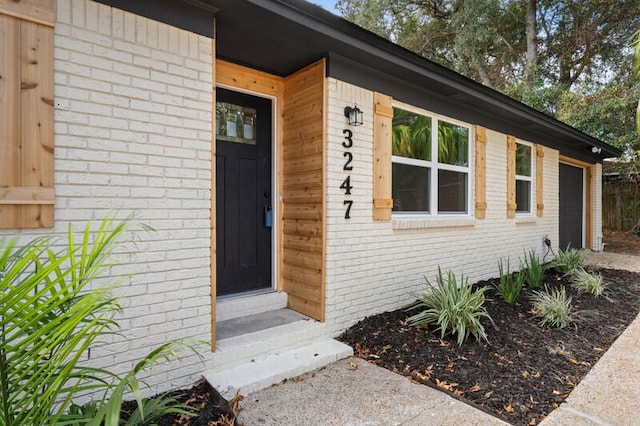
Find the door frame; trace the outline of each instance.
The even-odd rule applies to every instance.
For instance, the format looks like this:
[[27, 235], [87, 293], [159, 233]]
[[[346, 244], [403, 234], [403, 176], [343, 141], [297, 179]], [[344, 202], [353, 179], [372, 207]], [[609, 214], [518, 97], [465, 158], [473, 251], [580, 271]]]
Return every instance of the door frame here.
[[[585, 249], [593, 249], [593, 199], [594, 187], [595, 165], [568, 157], [561, 155], [559, 157], [559, 164], [562, 163], [575, 167], [583, 168], [583, 244]], [[560, 182], [558, 178], [558, 186]]]
[[[278, 246], [278, 232], [279, 202], [276, 202], [279, 198], [277, 171], [278, 164], [277, 151], [277, 121], [278, 103], [276, 97], [257, 92], [223, 84], [217, 83], [215, 89], [220, 88], [265, 99], [271, 101], [271, 145], [270, 149], [271, 153], [271, 189], [272, 195], [271, 202], [272, 206], [273, 222], [271, 229], [271, 287], [263, 289], [229, 295], [221, 296], [222, 299], [225, 299], [245, 296], [249, 294], [257, 294], [268, 291], [274, 291], [278, 289], [278, 264], [277, 260]], [[215, 195], [215, 187], [212, 187], [212, 204], [216, 204]], [[215, 241], [216, 235], [211, 235], [212, 241], [212, 246], [215, 247]], [[215, 167], [215, 163], [212, 163], [212, 175], [216, 172]], [[212, 212], [212, 222], [216, 221]], [[214, 132], [213, 138], [215, 141], [215, 130]], [[212, 280], [217, 279], [213, 275]], [[216, 180], [213, 176], [211, 180]], [[211, 272], [215, 274], [215, 269]], [[216, 149], [214, 145], [213, 152]], [[215, 152], [212, 157], [215, 158]]]
[[[272, 138], [271, 142], [272, 158], [272, 211], [273, 215], [272, 238], [272, 290], [281, 290], [282, 286], [280, 262], [281, 245], [280, 230], [281, 195], [280, 180], [282, 164], [280, 160], [281, 155], [283, 131], [282, 112], [282, 101], [284, 94], [284, 79], [280, 77], [217, 59], [214, 53], [213, 70], [212, 99], [212, 115], [211, 124], [215, 123], [216, 89], [218, 87], [268, 99], [272, 101]], [[215, 167], [216, 157], [216, 140], [215, 129], [212, 129], [211, 170], [211, 201], [210, 234], [211, 241], [210, 268], [211, 291], [210, 292], [211, 332], [212, 352], [216, 347], [216, 272], [217, 268], [216, 261], [217, 254], [216, 245], [216, 171]]]
[[[270, 175], [271, 209], [273, 217], [273, 222], [269, 232], [271, 237], [270, 246], [270, 281], [271, 285], [267, 287], [235, 293], [220, 295], [216, 295], [216, 300], [224, 300], [271, 292], [277, 290], [277, 264], [276, 260], [277, 240], [278, 211], [274, 196], [276, 193], [277, 184], [275, 139], [276, 135], [276, 107], [277, 103], [274, 97], [221, 84], [216, 84], [215, 89], [222, 89], [243, 95], [247, 95], [265, 100], [270, 102], [271, 126], [271, 131], [269, 143], [270, 147], [269, 151], [271, 160], [270, 163]], [[212, 246], [217, 243], [217, 234], [211, 234]], [[212, 169], [212, 173], [216, 173], [215, 162], [216, 155], [213, 155]], [[217, 142], [214, 130], [214, 144], [213, 151], [217, 150]], [[212, 197], [217, 195], [215, 192], [215, 187], [212, 186]], [[212, 199], [212, 204], [216, 204], [216, 212], [217, 210], [217, 199]], [[217, 269], [214, 274], [217, 283]], [[212, 220], [217, 221], [217, 217], [212, 216]], [[213, 176], [211, 180], [216, 180]], [[217, 225], [215, 228], [217, 233]]]

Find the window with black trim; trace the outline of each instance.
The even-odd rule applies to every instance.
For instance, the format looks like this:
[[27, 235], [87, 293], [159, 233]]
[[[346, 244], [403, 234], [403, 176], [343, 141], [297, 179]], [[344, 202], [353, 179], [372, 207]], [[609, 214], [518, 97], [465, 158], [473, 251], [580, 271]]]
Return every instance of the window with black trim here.
[[392, 185], [393, 211], [399, 213], [416, 213], [434, 216], [453, 214], [457, 215], [469, 213], [470, 183], [470, 148], [470, 127], [441, 118], [405, 109], [393, 107], [394, 114], [392, 129]]

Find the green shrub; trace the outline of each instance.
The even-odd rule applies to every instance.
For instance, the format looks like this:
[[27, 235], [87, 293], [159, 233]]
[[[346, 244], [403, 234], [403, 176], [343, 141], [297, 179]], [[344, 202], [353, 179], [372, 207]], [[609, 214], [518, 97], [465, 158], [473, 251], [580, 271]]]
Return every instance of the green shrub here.
[[449, 271], [446, 282], [439, 267], [435, 286], [425, 277], [426, 284], [430, 288], [422, 295], [416, 296], [417, 300], [405, 308], [409, 310], [425, 308], [419, 313], [408, 318], [407, 323], [412, 326], [433, 323], [438, 324], [442, 338], [448, 332], [457, 335], [457, 344], [461, 345], [471, 333], [479, 341], [488, 341], [485, 330], [480, 320], [484, 317], [493, 322], [483, 305], [485, 300], [484, 294], [488, 287], [475, 290], [468, 283], [468, 279], [461, 275], [459, 284], [453, 272]]
[[571, 276], [571, 285], [578, 291], [591, 294], [596, 297], [598, 297], [603, 294], [607, 286], [601, 274], [597, 273], [590, 273], [582, 268], [577, 268]]
[[500, 279], [500, 284], [496, 286], [496, 290], [505, 302], [512, 304], [517, 300], [521, 292], [525, 277], [523, 273], [519, 272], [515, 273], [511, 273], [510, 270], [509, 260], [507, 258], [506, 270], [506, 274], [504, 269], [503, 260], [501, 259], [498, 263]]
[[545, 287], [545, 291], [534, 291], [534, 296], [532, 296], [534, 315], [540, 319], [540, 325], [550, 325], [559, 328], [564, 328], [567, 324], [573, 320], [573, 309], [571, 303], [571, 297], [566, 295], [564, 287], [558, 289], [554, 289], [550, 292]]
[[559, 250], [552, 264], [553, 267], [560, 272], [566, 275], [572, 275], [578, 268], [583, 268], [585, 260], [586, 252], [583, 250], [573, 249], [568, 246], [566, 250]]
[[521, 272], [524, 274], [526, 283], [533, 288], [541, 288], [543, 284], [544, 275], [546, 268], [544, 264], [540, 262], [534, 250], [530, 250], [527, 255], [526, 253], [523, 261], [520, 262]]
[[[131, 391], [136, 398], [140, 409], [145, 409], [135, 374], [151, 366], [159, 360], [175, 356], [176, 343], [168, 343], [155, 350], [135, 366], [134, 370], [122, 378], [108, 371], [84, 366], [78, 362], [85, 352], [102, 334], [114, 332], [117, 327], [114, 317], [120, 308], [117, 298], [112, 295], [115, 284], [92, 286], [95, 279], [112, 264], [109, 259], [124, 232], [131, 226], [128, 220], [115, 225], [112, 219], [106, 218], [90, 243], [90, 224], [86, 227], [81, 245], [75, 246], [71, 225], [68, 232], [68, 245], [62, 249], [52, 250], [54, 238], [38, 238], [18, 249], [15, 240], [0, 243], [0, 426], [72, 424], [118, 425], [123, 393]], [[78, 393], [89, 392], [104, 392], [103, 398], [84, 409], [74, 405], [73, 399]], [[162, 410], [181, 410], [175, 406], [159, 405]], [[147, 420], [152, 413], [142, 411], [140, 415]]]

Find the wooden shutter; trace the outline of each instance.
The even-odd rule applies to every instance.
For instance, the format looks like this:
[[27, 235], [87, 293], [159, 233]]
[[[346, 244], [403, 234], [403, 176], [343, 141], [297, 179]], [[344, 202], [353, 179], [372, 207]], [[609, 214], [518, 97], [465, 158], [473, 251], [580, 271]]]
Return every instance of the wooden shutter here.
[[536, 209], [536, 213], [538, 217], [542, 217], [544, 209], [543, 194], [543, 167], [544, 149], [542, 145], [536, 145]]
[[478, 219], [485, 219], [487, 206], [486, 199], [486, 141], [487, 143], [486, 128], [477, 125], [475, 128], [475, 217]]
[[0, 0], [0, 229], [52, 227], [54, 210], [53, 103], [53, 48], [54, 0]]
[[373, 167], [373, 221], [391, 221], [393, 203], [392, 196], [392, 123], [393, 116], [392, 97], [376, 92], [374, 95], [374, 118]]
[[517, 204], [516, 203], [516, 146], [515, 137], [511, 136], [507, 136], [507, 218], [514, 218], [516, 213]]

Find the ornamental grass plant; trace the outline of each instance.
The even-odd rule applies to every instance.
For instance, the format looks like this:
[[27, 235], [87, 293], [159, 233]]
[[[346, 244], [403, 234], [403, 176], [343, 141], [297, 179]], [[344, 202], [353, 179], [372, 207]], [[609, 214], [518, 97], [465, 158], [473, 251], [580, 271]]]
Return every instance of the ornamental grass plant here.
[[411, 327], [423, 324], [437, 323], [442, 338], [448, 333], [456, 334], [458, 345], [462, 345], [469, 335], [473, 335], [478, 341], [488, 341], [486, 333], [481, 321], [484, 317], [493, 322], [483, 305], [485, 300], [484, 294], [489, 287], [485, 287], [474, 290], [465, 277], [461, 274], [459, 283], [453, 271], [448, 271], [446, 281], [443, 275], [439, 266], [435, 286], [425, 277], [428, 288], [424, 294], [416, 295], [416, 301], [405, 308], [407, 310], [423, 309], [418, 313], [408, 318], [407, 322]]
[[525, 278], [525, 275], [521, 272], [510, 273], [510, 269], [509, 260], [506, 261], [506, 272], [501, 258], [498, 263], [499, 273], [499, 284], [495, 287], [497, 292], [505, 302], [512, 304], [516, 302], [520, 295]]
[[525, 278], [525, 282], [532, 288], [542, 288], [546, 266], [545, 264], [541, 263], [534, 250], [531, 250], [525, 254], [524, 259], [520, 261], [521, 272]]
[[534, 291], [534, 294], [532, 298], [534, 315], [540, 319], [540, 325], [549, 325], [558, 328], [565, 328], [573, 319], [574, 312], [571, 303], [572, 299], [567, 295], [564, 287], [553, 289], [550, 292], [545, 286], [545, 290]]
[[558, 271], [566, 275], [571, 275], [578, 269], [584, 267], [586, 252], [583, 250], [573, 249], [569, 246], [566, 250], [559, 250], [551, 264]]
[[602, 296], [608, 285], [604, 282], [603, 276], [599, 273], [590, 273], [582, 268], [578, 268], [573, 273], [570, 279], [572, 287], [581, 292], [588, 293], [596, 297]]
[[[16, 240], [0, 241], [0, 426], [79, 425], [114, 426], [120, 424], [120, 410], [124, 394], [131, 391], [138, 403], [140, 424], [145, 424], [153, 414], [149, 411], [153, 404], [143, 401], [136, 374], [162, 360], [174, 357], [176, 348], [184, 344], [173, 342], [157, 348], [135, 366], [134, 370], [122, 377], [107, 370], [94, 368], [78, 363], [88, 350], [103, 334], [117, 332], [118, 325], [113, 317], [120, 309], [118, 298], [112, 294], [116, 284], [96, 284], [95, 280], [112, 265], [111, 255], [132, 223], [127, 220], [117, 223], [107, 217], [94, 235], [86, 225], [81, 244], [76, 244], [71, 225], [68, 230], [67, 245], [60, 249], [55, 240], [49, 237], [37, 238], [21, 247], [17, 246]], [[74, 405], [74, 398], [87, 392], [103, 394], [102, 398], [85, 406]], [[156, 411], [190, 413], [169, 402], [155, 404]]]

